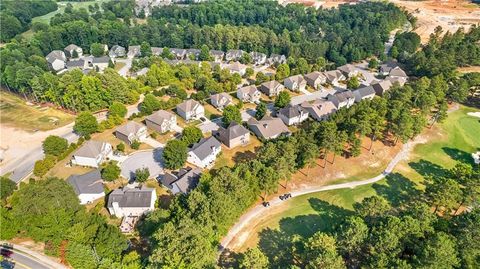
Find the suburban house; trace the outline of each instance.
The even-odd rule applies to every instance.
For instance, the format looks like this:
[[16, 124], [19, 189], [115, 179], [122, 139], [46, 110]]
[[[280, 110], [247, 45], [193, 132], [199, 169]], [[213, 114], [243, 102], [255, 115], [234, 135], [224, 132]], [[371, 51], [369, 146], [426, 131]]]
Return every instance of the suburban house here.
[[255, 103], [259, 102], [261, 94], [260, 91], [258, 91], [256, 86], [254, 85], [250, 85], [248, 86], [242, 87], [237, 90], [237, 98], [238, 98], [243, 102]]
[[126, 55], [126, 49], [124, 47], [117, 45], [112, 46], [112, 47], [109, 52], [109, 56], [112, 58], [119, 57], [125, 57]]
[[112, 148], [111, 144], [102, 141], [88, 140], [77, 150], [73, 154], [71, 162], [75, 165], [92, 167], [97, 168], [108, 158], [112, 155]]
[[87, 69], [91, 68], [90, 63], [84, 59], [79, 59], [77, 60], [73, 60], [66, 62], [66, 66], [67, 70], [72, 70], [76, 68], [80, 69], [81, 70]]
[[397, 77], [387, 76], [385, 79], [385, 81], [390, 81], [392, 85], [396, 83], [400, 84], [399, 85], [399, 86], [403, 86], [406, 82], [407, 78]]
[[185, 49], [173, 48], [169, 48], [170, 52], [177, 60], [181, 60], [185, 59], [187, 52]]
[[231, 104], [233, 104], [233, 98], [227, 93], [224, 92], [212, 95], [211, 94], [210, 100], [212, 105], [217, 108], [221, 110], [223, 109], [227, 106]]
[[102, 72], [107, 68], [108, 68], [110, 60], [110, 57], [106, 56], [101, 56], [103, 57], [93, 57], [92, 62], [93, 67], [97, 70], [97, 71]]
[[192, 168], [188, 167], [186, 168], [181, 168], [178, 172], [166, 173], [160, 180], [161, 184], [170, 190], [174, 194], [180, 193], [187, 194], [192, 190], [198, 185], [202, 170], [199, 168]]
[[208, 138], [202, 138], [199, 142], [194, 144], [190, 149], [188, 153], [187, 162], [188, 162], [202, 168], [207, 168], [213, 166], [217, 156], [221, 151], [221, 143], [214, 137], [212, 136]]
[[271, 65], [274, 65], [286, 63], [286, 59], [285, 55], [273, 54], [272, 53], [268, 59], [267, 58], [267, 63]]
[[130, 58], [138, 57], [141, 56], [141, 50], [140, 46], [136, 45], [137, 46], [129, 46], [128, 48], [128, 52], [127, 56]]
[[[66, 57], [71, 58], [78, 58], [82, 56], [83, 54], [83, 49], [80, 47], [74, 44], [71, 44], [64, 48], [64, 52], [66, 56]], [[76, 55], [74, 57], [74, 55], [76, 51]]]
[[326, 78], [326, 82], [332, 85], [337, 86], [338, 86], [340, 81], [342, 81], [346, 80], [346, 78], [341, 71], [337, 70], [333, 70], [324, 72]]
[[93, 201], [105, 196], [105, 194], [102, 180], [100, 171], [101, 170], [97, 169], [81, 175], [72, 175], [66, 180], [72, 186], [80, 201], [80, 204], [88, 204], [93, 202]]
[[225, 53], [223, 51], [219, 50], [210, 50], [209, 52], [211, 57], [212, 55], [214, 62], [218, 62], [216, 63], [222, 62], [225, 55]]
[[306, 110], [309, 114], [309, 116], [318, 121], [326, 120], [337, 110], [333, 102], [326, 100], [317, 99], [312, 102], [303, 102], [301, 105], [302, 108]]
[[159, 47], [151, 47], [151, 49], [152, 55], [156, 56], [160, 56], [163, 52], [163, 48]]
[[213, 132], [213, 136], [214, 136], [221, 142], [229, 148], [233, 148], [239, 146], [247, 145], [250, 141], [250, 132], [244, 127], [237, 123], [233, 122], [226, 128], [221, 128], [218, 130]]
[[266, 63], [267, 58], [266, 54], [258, 52], [251, 52], [250, 55], [252, 59], [253, 64], [256, 65], [262, 65]]
[[375, 91], [373, 87], [374, 86], [365, 86], [355, 90], [352, 92], [355, 98], [355, 102], [357, 102], [357, 103], [363, 100], [370, 100], [374, 98], [375, 96]]
[[242, 76], [244, 76], [248, 67], [248, 66], [245, 65], [239, 62], [236, 62], [229, 64], [224, 67], [229, 70], [231, 74], [237, 73], [241, 75]]
[[339, 67], [336, 69], [342, 72], [344, 76], [349, 78], [358, 75], [358, 70], [351, 64], [347, 64]]
[[147, 188], [143, 186], [139, 188], [127, 188], [117, 189], [111, 192], [109, 196], [108, 195], [107, 207], [111, 215], [114, 215], [119, 218], [126, 217], [135, 217], [141, 216], [146, 213], [154, 210], [155, 204], [157, 197], [156, 192], [154, 188]]
[[196, 59], [194, 60], [198, 60], [199, 56], [201, 51], [198, 49], [187, 49], [186, 52], [186, 57], [190, 59], [191, 58]]
[[308, 119], [309, 115], [310, 114], [299, 105], [289, 105], [279, 110], [278, 115], [281, 120], [287, 125], [296, 125]]
[[315, 71], [305, 75], [304, 77], [306, 81], [307, 85], [308, 85], [316, 90], [320, 90], [321, 89], [321, 85], [326, 83], [327, 80], [324, 74], [318, 71]]
[[198, 101], [191, 99], [189, 99], [181, 103], [176, 106], [176, 110], [177, 114], [187, 121], [199, 119], [204, 116], [205, 112], [204, 108]]
[[66, 64], [66, 60], [67, 60], [64, 52], [60, 50], [54, 50], [47, 55], [46, 58], [49, 68], [56, 72], [60, 71], [64, 69], [65, 69]]
[[245, 52], [242, 50], [228, 50], [226, 54], [225, 55], [225, 59], [227, 62], [230, 61], [239, 61]]
[[350, 106], [354, 104], [355, 100], [355, 98], [353, 94], [350, 90], [344, 89], [338, 89], [336, 93], [332, 94], [328, 94], [327, 99], [333, 103], [336, 107], [338, 109], [345, 107], [349, 108]]
[[370, 84], [373, 88], [376, 94], [376, 95], [381, 96], [392, 87], [392, 82], [388, 80], [382, 80], [384, 81], [379, 81], [375, 83]]
[[391, 60], [393, 61], [388, 61], [383, 64], [380, 65], [379, 70], [379, 74], [386, 76], [389, 75], [390, 71], [395, 68], [399, 66], [398, 63], [398, 62]]
[[173, 129], [177, 124], [176, 116], [173, 114], [167, 111], [163, 110], [159, 110], [154, 113], [153, 114], [146, 117], [145, 122], [148, 128], [150, 128], [160, 133], [165, 133], [169, 131], [172, 131]]
[[259, 90], [269, 97], [276, 96], [285, 88], [282, 84], [275, 80], [270, 81], [262, 83], [259, 87]]
[[305, 79], [304, 79], [302, 75], [296, 75], [286, 78], [284, 81], [284, 86], [292, 91], [304, 91], [307, 83]]
[[142, 141], [146, 139], [147, 135], [147, 127], [142, 124], [132, 121], [130, 121], [125, 124], [117, 128], [115, 132], [115, 136], [127, 144], [130, 145], [135, 141], [141, 142]]
[[273, 139], [278, 137], [283, 134], [290, 135], [290, 131], [280, 118], [274, 118], [269, 115], [265, 115], [261, 120], [257, 120], [253, 117], [249, 119], [247, 123], [250, 129], [255, 133], [257, 137], [268, 140], [269, 139]]

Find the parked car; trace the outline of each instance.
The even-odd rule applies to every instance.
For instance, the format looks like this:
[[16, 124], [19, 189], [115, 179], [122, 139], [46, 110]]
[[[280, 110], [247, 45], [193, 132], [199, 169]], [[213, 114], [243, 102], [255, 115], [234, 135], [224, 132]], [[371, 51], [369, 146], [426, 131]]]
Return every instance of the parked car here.
[[11, 250], [4, 248], [3, 247], [0, 251], [1, 256], [5, 257], [6, 258], [10, 258], [13, 253]]
[[270, 205], [270, 203], [266, 201], [261, 204], [265, 207], [269, 207]]

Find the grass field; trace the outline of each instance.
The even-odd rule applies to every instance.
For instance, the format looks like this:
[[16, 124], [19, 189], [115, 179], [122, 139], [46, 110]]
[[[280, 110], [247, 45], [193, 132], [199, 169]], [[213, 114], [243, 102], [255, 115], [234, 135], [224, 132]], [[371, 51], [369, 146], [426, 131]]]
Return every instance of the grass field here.
[[35, 17], [32, 19], [32, 23], [36, 22], [40, 22], [44, 23], [49, 24], [51, 18], [55, 16], [55, 15], [59, 13], [63, 13], [67, 4], [68, 3], [72, 4], [73, 8], [76, 9], [84, 8], [88, 10], [88, 6], [93, 4], [98, 3], [101, 8], [101, 2], [106, 2], [109, 0], [93, 0], [95, 1], [75, 2], [65, 2], [63, 1], [57, 2], [59, 7], [57, 10], [41, 16]]
[[[480, 140], [477, 136], [480, 132], [480, 119], [466, 114], [478, 110], [462, 106], [459, 110], [452, 112], [444, 123], [436, 125], [421, 135], [427, 139], [428, 143], [417, 145], [414, 149], [409, 160], [401, 163], [394, 173], [385, 179], [371, 185], [367, 185], [351, 189], [345, 189], [322, 192], [295, 197], [285, 202], [282, 208], [273, 210], [268, 216], [263, 216], [254, 229], [250, 231], [244, 245], [237, 251], [242, 251], [259, 244], [263, 250], [268, 247], [268, 238], [278, 233], [289, 235], [297, 234], [303, 236], [309, 236], [318, 231], [330, 231], [344, 218], [353, 213], [353, 204], [360, 201], [364, 198], [375, 195], [379, 195], [387, 199], [393, 206], [397, 206], [410, 197], [414, 197], [422, 187], [421, 182], [424, 176], [428, 174], [443, 173], [443, 167], [448, 168], [454, 166], [457, 160], [471, 160], [470, 153], [480, 149]], [[368, 174], [357, 178], [357, 180], [369, 178], [373, 175]], [[339, 181], [346, 182], [346, 178]], [[356, 180], [351, 177], [347, 180]]]
[[54, 129], [69, 124], [74, 120], [74, 116], [56, 109], [48, 107], [42, 107], [35, 105], [29, 105], [22, 99], [14, 95], [2, 90], [0, 94], [0, 120], [2, 124], [22, 129], [28, 131], [38, 130], [43, 131]]

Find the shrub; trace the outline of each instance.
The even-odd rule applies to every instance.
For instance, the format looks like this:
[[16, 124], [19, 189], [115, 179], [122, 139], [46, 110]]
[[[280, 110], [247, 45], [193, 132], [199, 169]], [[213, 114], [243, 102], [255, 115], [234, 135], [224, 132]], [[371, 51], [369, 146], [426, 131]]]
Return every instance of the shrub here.
[[139, 141], [135, 140], [131, 143], [130, 147], [133, 149], [138, 150], [140, 146], [141, 143]]

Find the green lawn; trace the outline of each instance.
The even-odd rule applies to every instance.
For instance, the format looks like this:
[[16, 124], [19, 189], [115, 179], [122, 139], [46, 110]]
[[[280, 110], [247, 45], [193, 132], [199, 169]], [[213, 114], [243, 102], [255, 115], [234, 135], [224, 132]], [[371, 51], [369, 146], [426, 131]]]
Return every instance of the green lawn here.
[[92, 0], [94, 1], [78, 2], [65, 2], [63, 1], [57, 2], [59, 7], [57, 10], [41, 16], [35, 17], [32, 19], [32, 23], [35, 22], [41, 22], [49, 24], [51, 18], [57, 14], [59, 13], [63, 13], [67, 4], [68, 3], [72, 4], [73, 8], [76, 9], [84, 8], [88, 10], [88, 6], [93, 4], [98, 3], [101, 8], [101, 2], [106, 2], [109, 0]]
[[[254, 229], [250, 234], [245, 244], [238, 250], [243, 251], [258, 244], [263, 248], [267, 247], [269, 237], [281, 234], [288, 235], [297, 234], [303, 236], [309, 236], [318, 231], [331, 231], [343, 219], [352, 213], [354, 203], [373, 195], [378, 195], [387, 199], [392, 206], [397, 206], [410, 197], [415, 197], [422, 187], [420, 183], [424, 175], [444, 172], [443, 167], [453, 167], [457, 160], [471, 160], [470, 153], [480, 149], [480, 140], [477, 136], [480, 132], [480, 119], [466, 114], [478, 110], [462, 106], [459, 110], [450, 113], [448, 119], [443, 123], [426, 132], [429, 139], [429, 143], [417, 145], [414, 150], [409, 161], [406, 161], [400, 165], [399, 169], [385, 179], [374, 184], [358, 187], [354, 189], [345, 189], [322, 192], [295, 197], [285, 202], [284, 207], [281, 211], [273, 212], [264, 218]], [[369, 178], [374, 175], [367, 174], [347, 180], [357, 180]]]

